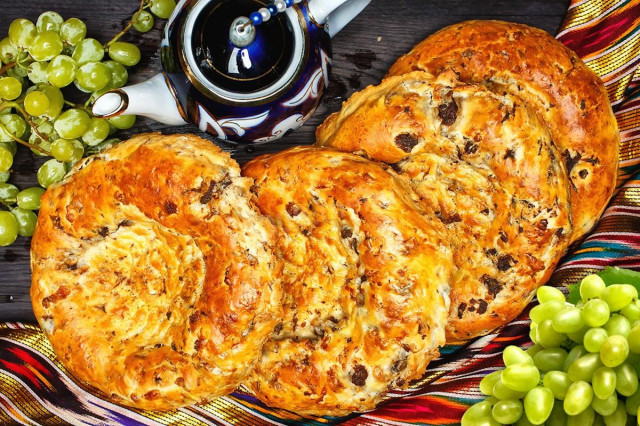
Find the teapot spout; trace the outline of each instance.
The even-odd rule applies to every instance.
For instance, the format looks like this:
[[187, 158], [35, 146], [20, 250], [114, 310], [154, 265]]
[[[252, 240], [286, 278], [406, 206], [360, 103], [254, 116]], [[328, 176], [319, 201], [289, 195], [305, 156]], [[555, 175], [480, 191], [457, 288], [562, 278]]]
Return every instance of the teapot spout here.
[[141, 83], [107, 92], [98, 98], [93, 104], [92, 111], [95, 116], [101, 118], [108, 118], [120, 115], [136, 115], [145, 116], [162, 123], [175, 126], [187, 124], [180, 113], [177, 102], [168, 85], [163, 74], [159, 74], [146, 81]]

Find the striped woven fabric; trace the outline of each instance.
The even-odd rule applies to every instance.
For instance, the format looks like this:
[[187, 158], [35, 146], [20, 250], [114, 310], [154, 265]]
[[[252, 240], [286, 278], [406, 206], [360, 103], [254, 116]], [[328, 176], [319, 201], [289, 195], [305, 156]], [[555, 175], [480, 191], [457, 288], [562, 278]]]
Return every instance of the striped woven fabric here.
[[[36, 326], [12, 323], [0, 324], [0, 424], [54, 425], [65, 424], [112, 425], [223, 425], [312, 424], [383, 425], [416, 424], [432, 425], [457, 424], [465, 408], [483, 398], [477, 387], [482, 377], [500, 367], [502, 350], [509, 344], [528, 346], [528, 308], [522, 315], [497, 333], [477, 339], [463, 346], [447, 346], [442, 352], [442, 357], [432, 363], [424, 378], [407, 390], [394, 392], [377, 410], [344, 418], [303, 418], [285, 411], [269, 409], [243, 390], [205, 405], [190, 407], [165, 413], [146, 412], [122, 408], [100, 398], [100, 393], [73, 379], [56, 359], [47, 340]], [[576, 282], [587, 274], [609, 265], [640, 269], [640, 68], [640, 0], [573, 0], [558, 38], [575, 51], [601, 76], [607, 87], [610, 99], [616, 113], [622, 137], [618, 192], [594, 232], [565, 259], [550, 281], [556, 285]]]

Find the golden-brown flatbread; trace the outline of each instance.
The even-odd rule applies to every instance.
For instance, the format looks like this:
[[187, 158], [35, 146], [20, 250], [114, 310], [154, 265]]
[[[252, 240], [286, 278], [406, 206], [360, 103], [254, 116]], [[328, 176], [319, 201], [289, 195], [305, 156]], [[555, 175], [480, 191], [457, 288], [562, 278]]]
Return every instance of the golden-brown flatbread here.
[[258, 207], [281, 231], [280, 243], [283, 259], [284, 319], [271, 340], [265, 346], [263, 355], [246, 385], [266, 404], [304, 414], [341, 415], [373, 409], [389, 389], [406, 387], [410, 380], [420, 378], [444, 341], [444, 328], [448, 307], [448, 287], [452, 266], [452, 260], [444, 225], [418, 205], [416, 193], [390, 169], [352, 154], [310, 147], [301, 147], [258, 158], [243, 166], [243, 175], [254, 178]]
[[270, 336], [281, 315], [280, 263], [274, 255], [274, 227], [256, 210], [250, 190], [253, 180], [241, 177], [238, 164], [210, 142], [191, 135], [168, 136], [143, 134], [83, 161], [61, 183], [51, 186], [44, 195], [32, 246], [32, 299], [35, 315], [62, 363], [78, 378], [101, 390], [114, 402], [144, 409], [163, 410], [183, 406], [229, 393], [245, 378], [260, 355], [264, 341]]
[[367, 88], [351, 97], [340, 112], [330, 116], [317, 132], [317, 144], [357, 152], [372, 159], [390, 163], [420, 196], [420, 203], [446, 224], [456, 267], [451, 283], [451, 309], [446, 328], [448, 341], [459, 341], [485, 334], [515, 317], [530, 300], [536, 288], [544, 283], [569, 244], [572, 233], [570, 186], [564, 162], [546, 127], [531, 108], [514, 95], [493, 93], [482, 85], [461, 83], [453, 72], [445, 72], [436, 77], [420, 71], [385, 79], [380, 85]]
[[604, 85], [599, 78], [576, 54], [543, 30], [521, 24], [499, 21], [476, 20], [464, 22], [447, 27], [426, 38], [393, 64], [387, 75], [401, 75], [418, 69], [437, 75], [449, 69], [456, 73], [461, 81], [482, 84], [497, 93], [506, 92], [517, 96], [538, 114], [547, 127], [566, 165], [571, 184], [571, 217], [574, 231], [570, 240], [574, 241], [585, 235], [594, 225], [604, 210], [615, 188], [618, 168], [620, 135]]

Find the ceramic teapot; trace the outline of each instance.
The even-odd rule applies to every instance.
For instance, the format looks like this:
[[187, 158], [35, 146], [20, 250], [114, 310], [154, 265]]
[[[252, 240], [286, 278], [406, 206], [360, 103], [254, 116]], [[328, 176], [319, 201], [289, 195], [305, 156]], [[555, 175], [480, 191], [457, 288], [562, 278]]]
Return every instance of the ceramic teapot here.
[[165, 27], [161, 48], [163, 72], [145, 82], [107, 92], [95, 101], [92, 112], [99, 117], [111, 117], [123, 114], [143, 115], [169, 125], [197, 124], [201, 130], [223, 140], [246, 143], [262, 143], [277, 139], [301, 126], [316, 109], [323, 91], [328, 84], [332, 58], [330, 39], [367, 6], [370, 0], [276, 0], [269, 4], [264, 0], [181, 0]]

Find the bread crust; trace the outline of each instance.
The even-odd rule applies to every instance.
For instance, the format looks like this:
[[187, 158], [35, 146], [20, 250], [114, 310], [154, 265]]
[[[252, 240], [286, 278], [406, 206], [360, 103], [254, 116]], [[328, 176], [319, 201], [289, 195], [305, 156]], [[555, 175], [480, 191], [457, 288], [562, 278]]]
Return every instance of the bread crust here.
[[464, 22], [447, 27], [426, 38], [394, 63], [387, 76], [400, 75], [416, 70], [426, 71], [436, 75], [448, 69], [453, 70], [462, 81], [484, 84], [498, 93], [507, 92], [520, 97], [542, 117], [565, 161], [571, 182], [573, 241], [579, 239], [591, 229], [604, 210], [616, 186], [620, 137], [616, 121], [604, 86], [599, 78], [576, 54], [543, 30], [516, 23], [477, 20]]
[[446, 328], [448, 342], [455, 342], [485, 334], [514, 318], [530, 300], [536, 288], [544, 283], [555, 265], [568, 248], [572, 232], [570, 186], [565, 166], [547, 128], [521, 99], [508, 94], [498, 95], [481, 85], [461, 83], [451, 70], [436, 77], [424, 72], [416, 72], [387, 78], [380, 85], [368, 88], [350, 98], [339, 113], [333, 115], [317, 130], [317, 144], [357, 151], [369, 158], [390, 163], [420, 196], [420, 203], [446, 225], [453, 251], [455, 268], [451, 284], [451, 309]]
[[238, 164], [209, 141], [190, 135], [145, 134], [80, 162], [63, 182], [50, 187], [44, 196], [32, 245], [32, 278], [31, 297], [35, 314], [59, 359], [74, 376], [99, 389], [114, 402], [142, 409], [167, 410], [230, 393], [249, 372], [281, 314], [281, 265], [274, 256], [274, 227], [256, 210], [250, 190], [253, 180], [241, 177]]
[[246, 385], [266, 404], [303, 414], [326, 415], [343, 415], [374, 408], [389, 389], [407, 387], [410, 380], [420, 378], [444, 341], [444, 325], [448, 309], [448, 283], [452, 268], [451, 253], [447, 243], [444, 226], [420, 207], [415, 193], [390, 169], [348, 153], [310, 147], [299, 147], [253, 160], [243, 167], [243, 175], [255, 178], [258, 207], [281, 230], [280, 247], [284, 261], [284, 318], [273, 337], [265, 346], [263, 356]]

